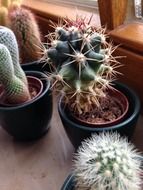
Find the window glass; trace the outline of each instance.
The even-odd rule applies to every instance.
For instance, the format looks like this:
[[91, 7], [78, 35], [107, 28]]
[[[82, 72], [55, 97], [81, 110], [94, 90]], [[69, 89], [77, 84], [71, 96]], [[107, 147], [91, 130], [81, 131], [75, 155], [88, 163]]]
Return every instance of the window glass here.
[[143, 22], [143, 0], [129, 0], [128, 3], [126, 18], [125, 23], [128, 23], [134, 21]]

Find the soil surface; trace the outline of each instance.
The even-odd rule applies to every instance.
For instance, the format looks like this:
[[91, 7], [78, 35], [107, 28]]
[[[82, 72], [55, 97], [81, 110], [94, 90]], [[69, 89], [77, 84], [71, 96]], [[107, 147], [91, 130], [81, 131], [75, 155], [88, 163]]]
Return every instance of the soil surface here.
[[107, 95], [106, 97], [99, 100], [100, 104], [100, 107], [94, 106], [90, 112], [91, 113], [84, 113], [80, 115], [75, 113], [75, 112], [71, 114], [76, 118], [80, 118], [78, 119], [86, 123], [97, 124], [110, 122], [115, 120], [120, 117], [123, 113], [122, 106], [119, 100], [116, 99]]
[[29, 89], [30, 95], [32, 100], [38, 93], [38, 90], [34, 87], [30, 86]]

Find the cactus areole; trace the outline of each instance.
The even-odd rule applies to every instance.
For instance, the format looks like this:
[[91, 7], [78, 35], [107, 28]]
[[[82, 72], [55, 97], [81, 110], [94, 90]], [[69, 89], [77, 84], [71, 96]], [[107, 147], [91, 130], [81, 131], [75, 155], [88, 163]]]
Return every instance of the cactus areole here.
[[116, 47], [112, 47], [112, 43], [108, 43], [106, 40], [105, 30], [102, 28], [97, 28], [89, 25], [91, 21], [87, 22], [83, 19], [79, 17], [76, 21], [71, 21], [67, 19], [62, 22], [65, 24], [60, 24], [60, 26], [55, 26], [55, 32], [51, 34], [48, 34], [48, 42], [47, 46], [44, 50], [44, 59], [46, 59], [48, 63], [52, 65], [55, 71], [48, 75], [53, 83], [52, 87], [63, 95], [63, 99], [67, 109], [72, 113], [71, 115], [84, 121], [84, 122], [101, 124], [108, 123], [116, 121], [127, 113], [128, 107], [128, 101], [124, 95], [116, 90], [112, 86], [112, 82], [115, 78], [118, 73], [115, 69], [121, 65], [112, 54]]

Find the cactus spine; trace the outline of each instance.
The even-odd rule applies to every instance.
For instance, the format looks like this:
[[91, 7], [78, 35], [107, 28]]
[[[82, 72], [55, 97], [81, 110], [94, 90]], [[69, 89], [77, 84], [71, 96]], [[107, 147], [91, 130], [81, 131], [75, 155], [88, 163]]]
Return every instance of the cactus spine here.
[[19, 46], [20, 50], [20, 54], [23, 61], [24, 62], [28, 61], [32, 61], [40, 59], [41, 56], [39, 52], [40, 52], [40, 44], [41, 42], [40, 37], [40, 33], [35, 19], [32, 13], [28, 10], [22, 8], [18, 8], [15, 10], [10, 12], [9, 16], [11, 25], [11, 28], [14, 32], [18, 41]]
[[110, 83], [112, 82], [113, 76], [115, 76], [116, 72], [115, 70], [117, 61], [112, 57], [112, 53], [114, 49], [111, 44], [106, 42], [106, 37], [103, 32], [103, 29], [96, 29], [95, 27], [89, 26], [89, 24], [84, 23], [84, 20], [78, 20], [78, 24], [71, 22], [70, 23], [67, 21], [66, 25], [60, 26], [56, 26], [54, 34], [48, 34], [48, 40], [50, 41], [49, 46], [45, 52], [44, 58], [47, 54], [48, 63], [53, 64], [55, 68], [55, 72], [50, 76], [56, 89], [64, 94], [68, 104], [69, 101], [70, 106], [75, 112], [79, 114], [83, 114], [92, 110], [94, 106], [99, 106], [100, 98], [105, 97], [105, 92], [107, 88], [111, 88]]
[[120, 137], [117, 133], [109, 134], [103, 133], [99, 135], [94, 135], [89, 139], [85, 140], [75, 156], [73, 174], [74, 172], [76, 186], [75, 190], [134, 190], [141, 190], [141, 186], [142, 180], [141, 176], [142, 172], [141, 165], [141, 156], [132, 144], [128, 143], [126, 139]]
[[25, 75], [18, 62], [19, 58], [18, 49], [16, 42], [15, 36], [11, 30], [5, 27], [0, 27], [0, 73], [0, 82], [3, 86], [4, 88], [4, 92], [6, 97], [6, 101], [7, 101], [12, 104], [17, 104], [25, 102], [25, 101], [30, 100], [30, 96], [28, 88], [27, 80]]

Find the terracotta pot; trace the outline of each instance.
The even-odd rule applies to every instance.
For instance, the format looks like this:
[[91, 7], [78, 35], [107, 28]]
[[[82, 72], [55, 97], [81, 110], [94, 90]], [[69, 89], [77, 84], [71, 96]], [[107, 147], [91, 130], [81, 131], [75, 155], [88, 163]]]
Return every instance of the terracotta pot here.
[[118, 123], [116, 123], [111, 126], [102, 126], [102, 125], [99, 127], [87, 126], [87, 124], [84, 124], [73, 120], [69, 115], [70, 115], [64, 108], [62, 101], [62, 99], [59, 100], [58, 107], [59, 114], [65, 130], [71, 142], [76, 149], [77, 149], [83, 140], [91, 136], [92, 133], [97, 133], [105, 131], [116, 131], [122, 135], [120, 136], [127, 136], [129, 140], [130, 140], [134, 132], [137, 121], [139, 116], [140, 110], [141, 104], [140, 106], [140, 101], [138, 97], [134, 91], [127, 86], [123, 84], [119, 83], [115, 83], [115, 85], [114, 87], [121, 92], [127, 97], [129, 104], [129, 108], [124, 118]]
[[16, 139], [21, 140], [35, 140], [39, 138], [45, 134], [48, 130], [50, 127], [50, 123], [52, 115], [52, 108], [53, 110], [52, 103], [52, 96], [50, 88], [50, 83], [45, 74], [38, 72], [34, 71], [30, 71], [25, 74], [29, 76], [35, 77], [41, 80], [43, 85], [43, 89], [41, 93], [33, 99], [32, 100], [20, 105], [11, 106], [7, 107], [7, 106], [0, 105], [0, 124], [4, 130], [5, 130], [12, 136]]

